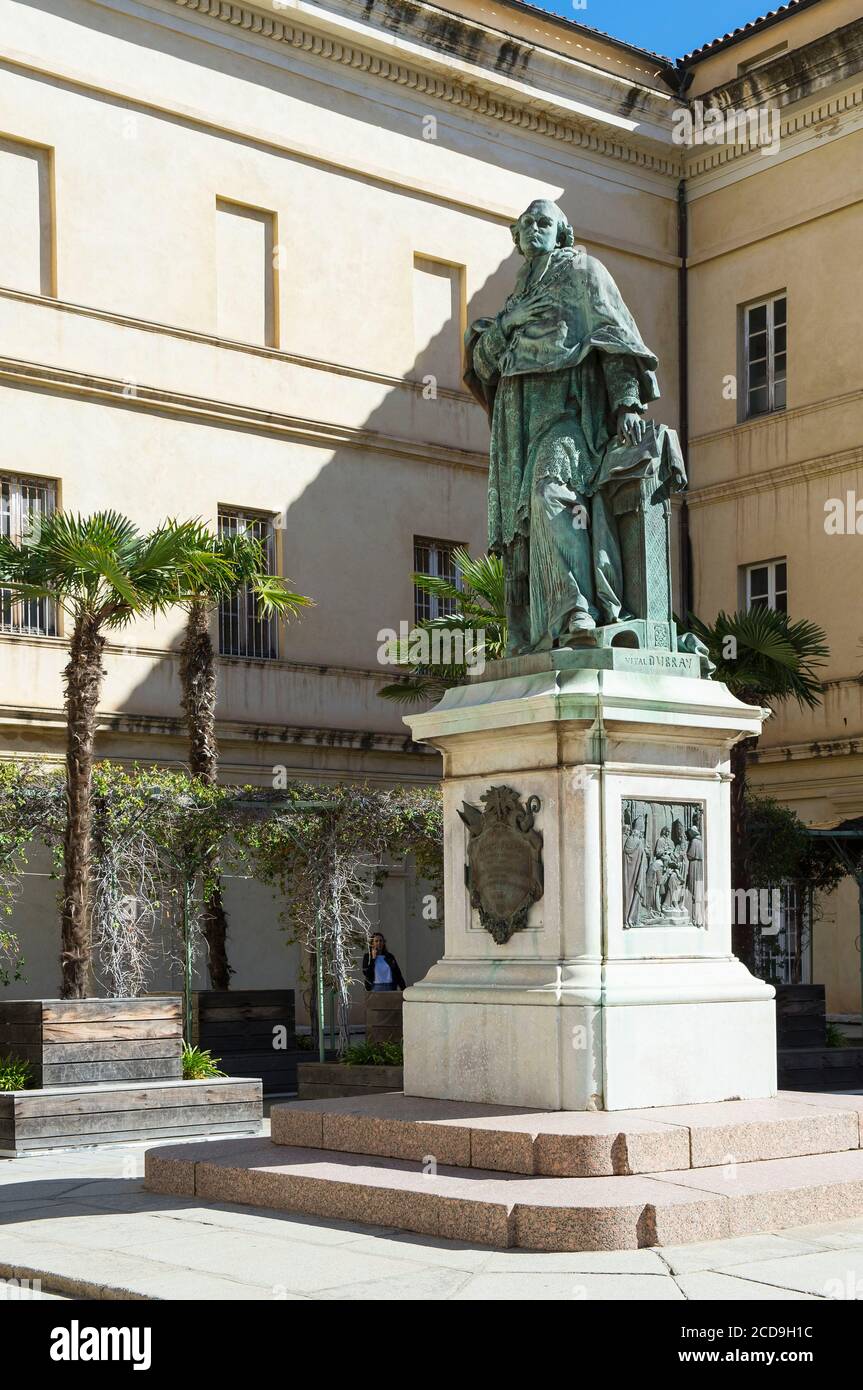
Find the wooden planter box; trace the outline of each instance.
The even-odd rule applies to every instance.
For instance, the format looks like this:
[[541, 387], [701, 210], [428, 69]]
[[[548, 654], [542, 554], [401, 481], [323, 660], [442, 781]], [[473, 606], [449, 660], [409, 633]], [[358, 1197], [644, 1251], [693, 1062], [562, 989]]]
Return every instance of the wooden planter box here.
[[[197, 1044], [218, 1059], [220, 1068], [233, 1076], [261, 1078], [265, 1093], [292, 1092], [297, 1089], [297, 1063], [305, 1054], [296, 1047], [294, 990], [230, 990], [226, 991], [201, 991], [196, 994]], [[275, 1046], [286, 1037], [286, 1047]]]
[[103, 1082], [88, 1086], [65, 1086], [0, 1094], [0, 1155], [14, 1157], [41, 1150], [215, 1134], [260, 1134], [262, 1117], [261, 1082], [227, 1077], [197, 1081], [169, 1080], [158, 1082]]
[[403, 1066], [351, 1066], [336, 1062], [301, 1063], [298, 1067], [298, 1099], [328, 1099], [336, 1097], [360, 1096], [403, 1090]]
[[366, 994], [366, 1041], [379, 1043], [388, 1041], [401, 1042], [403, 1038], [403, 995], [401, 991], [372, 991]]
[[863, 1091], [863, 1048], [854, 1046], [829, 1048], [807, 1048], [799, 1047], [780, 1049], [778, 1055], [778, 1085], [780, 1090], [796, 1090], [822, 1092]]
[[70, 1086], [106, 1081], [165, 1080], [182, 1078], [182, 1025], [180, 1000], [166, 997], [130, 999], [48, 1000], [0, 1001], [0, 1056], [11, 1055], [31, 1063], [34, 1087]]
[[0, 1002], [0, 1056], [10, 1053], [32, 1064], [35, 1088], [0, 1095], [0, 1154], [14, 1156], [38, 1150], [207, 1134], [260, 1133], [262, 1115], [261, 1081], [228, 1077], [194, 1081], [182, 1080], [182, 1003], [177, 997], [145, 997], [133, 999], [41, 1000]]
[[824, 1048], [826, 1044], [826, 1012], [825, 985], [778, 985], [776, 990], [777, 1043], [780, 1050], [799, 1048]]

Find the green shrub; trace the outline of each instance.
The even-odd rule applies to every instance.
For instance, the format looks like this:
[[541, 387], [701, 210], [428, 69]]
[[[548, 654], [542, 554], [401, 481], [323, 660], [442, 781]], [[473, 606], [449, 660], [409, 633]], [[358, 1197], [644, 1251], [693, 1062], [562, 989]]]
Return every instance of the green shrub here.
[[198, 1047], [190, 1047], [184, 1043], [182, 1056], [183, 1074], [183, 1080], [199, 1080], [227, 1075], [219, 1069], [218, 1062], [222, 1059], [214, 1059], [209, 1050], [203, 1050]]
[[846, 1039], [844, 1034], [840, 1027], [834, 1023], [828, 1022], [826, 1026], [826, 1046], [830, 1048], [842, 1047], [846, 1045]]
[[386, 1041], [374, 1043], [366, 1042], [349, 1047], [340, 1059], [345, 1064], [351, 1066], [369, 1065], [374, 1066], [403, 1066], [403, 1044], [399, 1042]]
[[13, 1092], [31, 1088], [33, 1084], [33, 1069], [29, 1062], [18, 1058], [8, 1053], [5, 1057], [0, 1058], [0, 1092]]

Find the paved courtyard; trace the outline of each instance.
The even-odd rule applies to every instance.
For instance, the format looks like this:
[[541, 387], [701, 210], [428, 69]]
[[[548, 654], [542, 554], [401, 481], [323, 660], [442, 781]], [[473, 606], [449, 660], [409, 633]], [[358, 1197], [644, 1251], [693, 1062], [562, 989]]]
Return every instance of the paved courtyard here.
[[544, 1253], [493, 1249], [407, 1234], [388, 1229], [269, 1213], [251, 1207], [195, 1205], [194, 1199], [162, 1196], [143, 1191], [144, 1144], [0, 1160], [0, 1278], [40, 1278], [44, 1293], [73, 1297], [214, 1300], [358, 1299], [363, 1300], [560, 1300], [786, 1300], [863, 1299], [863, 1218], [702, 1244], [606, 1253]]

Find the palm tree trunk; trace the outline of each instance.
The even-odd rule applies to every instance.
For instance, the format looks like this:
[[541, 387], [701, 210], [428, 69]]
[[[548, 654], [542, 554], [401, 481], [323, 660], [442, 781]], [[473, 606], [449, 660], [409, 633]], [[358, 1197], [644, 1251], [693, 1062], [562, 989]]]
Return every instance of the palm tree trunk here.
[[[184, 711], [189, 738], [189, 763], [192, 774], [208, 785], [216, 785], [218, 769], [218, 747], [215, 730], [216, 682], [216, 660], [210, 631], [208, 606], [200, 599], [190, 605], [184, 638], [181, 649], [180, 673], [182, 689], [181, 705]], [[228, 990], [232, 972], [228, 960], [226, 943], [228, 924], [219, 883], [204, 908], [204, 933], [208, 948], [208, 967], [213, 990]], [[204, 867], [205, 874], [211, 878], [218, 868], [215, 853]]]
[[746, 918], [751, 917], [749, 901], [743, 895], [749, 887], [749, 879], [746, 862], [745, 821], [745, 807], [748, 754], [757, 744], [757, 738], [746, 738], [732, 746], [730, 761], [733, 778], [731, 786], [731, 880], [733, 889], [744, 890], [734, 898], [736, 911], [744, 920], [732, 922], [732, 939], [734, 952], [749, 969], [753, 969], [755, 958], [755, 932], [758, 924]]
[[217, 779], [218, 749], [215, 733], [216, 678], [215, 654], [209, 628], [209, 614], [207, 606], [203, 601], [195, 601], [190, 605], [184, 638], [180, 651], [180, 674], [182, 689], [181, 705], [184, 711], [189, 738], [189, 762], [191, 774], [209, 785], [214, 785]]
[[86, 998], [88, 972], [91, 954], [90, 923], [90, 890], [92, 831], [92, 778], [97, 709], [104, 673], [102, 658], [105, 641], [92, 614], [76, 620], [70, 646], [70, 659], [64, 671], [65, 700], [67, 724], [67, 813], [64, 840], [64, 873], [61, 912], [61, 998], [68, 999]]

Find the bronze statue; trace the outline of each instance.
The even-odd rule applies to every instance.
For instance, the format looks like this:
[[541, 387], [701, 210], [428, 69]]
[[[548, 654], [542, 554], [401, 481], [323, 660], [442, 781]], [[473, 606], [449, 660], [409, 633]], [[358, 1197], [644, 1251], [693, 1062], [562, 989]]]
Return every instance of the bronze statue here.
[[513, 292], [496, 318], [476, 320], [466, 333], [467, 384], [488, 411], [491, 423], [488, 501], [490, 550], [503, 556], [506, 579], [506, 607], [511, 655], [603, 640], [596, 628], [630, 629], [632, 645], [677, 651], [677, 636], [672, 617], [668, 533], [668, 494], [685, 486], [685, 472], [675, 433], [644, 419], [645, 408], [659, 396], [655, 356], [645, 344], [610, 274], [597, 260], [574, 247], [573, 229], [556, 204], [542, 200], [531, 203], [511, 229], [524, 263]]

